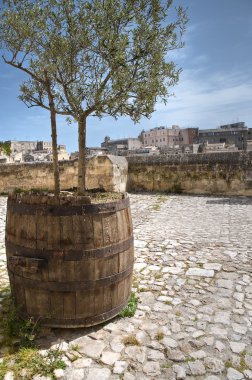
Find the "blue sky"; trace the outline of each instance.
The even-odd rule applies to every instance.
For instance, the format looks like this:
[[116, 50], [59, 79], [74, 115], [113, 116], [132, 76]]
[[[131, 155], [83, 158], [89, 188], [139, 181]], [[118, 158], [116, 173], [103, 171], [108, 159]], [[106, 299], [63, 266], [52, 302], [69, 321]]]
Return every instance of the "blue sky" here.
[[[174, 0], [175, 5], [180, 4], [188, 8], [188, 15], [190, 19], [185, 37], [185, 47], [174, 53], [171, 58], [183, 69], [179, 84], [172, 89], [176, 96], [169, 99], [167, 105], [157, 103], [155, 112], [150, 120], [142, 119], [140, 123], [136, 125], [128, 118], [122, 117], [116, 121], [109, 117], [105, 117], [100, 121], [92, 116], [88, 121], [87, 146], [99, 146], [106, 135], [113, 139], [127, 136], [136, 137], [143, 130], [163, 125], [169, 127], [173, 124], [183, 127], [196, 126], [202, 129], [209, 128], [214, 128], [219, 125], [232, 122], [244, 121], [248, 127], [252, 127], [252, 50], [251, 46], [252, 36], [252, 0]], [[0, 140], [16, 139], [21, 140], [50, 140], [50, 124], [49, 113], [38, 108], [28, 109], [22, 102], [17, 99], [20, 83], [26, 78], [19, 71], [6, 65], [1, 59], [0, 64]], [[75, 124], [70, 126], [66, 123], [64, 118], [58, 118], [58, 142], [67, 145], [68, 152], [77, 150], [77, 128]]]

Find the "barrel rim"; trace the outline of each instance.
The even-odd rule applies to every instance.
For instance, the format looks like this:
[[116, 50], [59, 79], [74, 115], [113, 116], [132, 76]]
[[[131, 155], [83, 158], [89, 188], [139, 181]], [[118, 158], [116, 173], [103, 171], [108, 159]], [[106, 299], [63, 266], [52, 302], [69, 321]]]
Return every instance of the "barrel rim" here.
[[101, 214], [112, 213], [123, 210], [129, 208], [130, 204], [129, 197], [106, 203], [86, 204], [59, 204], [37, 203], [28, 203], [22, 201], [22, 197], [14, 199], [11, 197], [8, 198], [7, 210], [16, 214], [23, 215], [34, 215], [65, 216], [69, 216], [91, 214]]

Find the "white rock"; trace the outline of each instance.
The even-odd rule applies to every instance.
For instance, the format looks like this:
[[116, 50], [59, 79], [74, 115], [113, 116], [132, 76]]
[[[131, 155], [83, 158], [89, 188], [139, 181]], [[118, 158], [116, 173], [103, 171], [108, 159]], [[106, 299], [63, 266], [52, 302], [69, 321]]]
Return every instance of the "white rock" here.
[[246, 344], [243, 343], [230, 341], [230, 343], [229, 341], [230, 347], [232, 351], [233, 352], [238, 354], [244, 351], [246, 347]]
[[134, 247], [139, 248], [144, 248], [147, 244], [147, 242], [145, 241], [135, 239], [134, 242]]
[[189, 268], [186, 273], [187, 276], [191, 276], [206, 277], [214, 277], [214, 270], [210, 270], [199, 268]]
[[164, 354], [160, 351], [152, 349], [149, 349], [147, 353], [147, 359], [151, 361], [151, 360], [156, 361], [162, 360], [166, 358], [165, 357]]
[[214, 321], [215, 323], [219, 323], [227, 325], [231, 324], [230, 323], [230, 312], [226, 312], [222, 311], [220, 312], [216, 312], [216, 313], [214, 317]]
[[76, 360], [72, 363], [72, 366], [75, 368], [85, 368], [90, 367], [93, 361], [91, 358], [80, 358]]
[[232, 327], [234, 331], [235, 332], [239, 334], [242, 334], [243, 335], [247, 333], [247, 328], [248, 330], [247, 326], [242, 325], [237, 323], [232, 323]]
[[172, 297], [163, 295], [161, 296], [160, 296], [156, 299], [159, 301], [164, 302], [168, 302], [166, 301], [171, 302], [172, 301]]
[[204, 269], [210, 269], [218, 271], [220, 271], [222, 267], [222, 264], [216, 263], [206, 263], [204, 264], [203, 265]]
[[160, 266], [155, 265], [151, 265], [147, 267], [149, 268], [148, 269], [151, 271], [160, 271], [161, 267], [160, 269]]
[[161, 312], [166, 313], [171, 311], [172, 310], [172, 306], [161, 302], [156, 302], [153, 307], [153, 310], [157, 312]]
[[192, 299], [188, 301], [188, 303], [194, 306], [198, 306], [202, 303], [200, 301], [195, 299]]
[[252, 370], [252, 355], [245, 355], [244, 360], [245, 360], [245, 364], [246, 364], [248, 368]]
[[230, 380], [239, 380], [244, 379], [243, 373], [239, 372], [233, 368], [228, 368], [227, 375], [227, 379]]
[[104, 350], [105, 346], [104, 342], [100, 340], [95, 340], [90, 338], [86, 336], [73, 340], [72, 344], [77, 344], [78, 346], [78, 351], [93, 359], [99, 359], [103, 350]]
[[68, 343], [64, 342], [59, 342], [61, 343], [57, 343], [51, 346], [51, 349], [54, 350], [59, 350], [64, 352], [68, 351], [69, 347]]
[[208, 357], [204, 359], [204, 363], [207, 368], [208, 368], [210, 372], [218, 374], [223, 372], [225, 370], [225, 366], [222, 360], [218, 359], [215, 357]]
[[214, 341], [214, 337], [208, 336], [210, 337], [206, 337], [203, 339], [206, 344], [206, 345], [211, 346], [213, 345]]
[[252, 371], [250, 370], [245, 370], [243, 373], [246, 379], [252, 380]]
[[135, 263], [134, 265], [134, 269], [138, 272], [142, 271], [143, 269], [147, 267], [147, 264], [145, 263]]
[[168, 337], [164, 337], [162, 341], [162, 342], [166, 347], [173, 348], [177, 348], [178, 346], [178, 345], [177, 341], [173, 339]]
[[211, 331], [212, 334], [215, 335], [219, 336], [221, 338], [227, 338], [227, 334], [228, 334], [227, 330], [222, 328], [218, 326], [214, 326], [216, 325], [212, 326], [210, 331]]
[[192, 334], [192, 337], [195, 338], [195, 339], [205, 335], [205, 332], [201, 330], [196, 330], [198, 331], [194, 331]]
[[143, 366], [143, 372], [147, 374], [149, 376], [157, 376], [161, 374], [160, 367], [159, 363], [157, 362], [150, 362], [152, 361], [148, 362]]
[[195, 362], [188, 362], [189, 367], [192, 374], [193, 375], [197, 376], [200, 375], [204, 375], [206, 372], [205, 368], [203, 364], [200, 360], [196, 360]]
[[146, 358], [146, 349], [145, 347], [129, 346], [125, 349], [126, 356], [127, 354], [132, 360], [140, 362], [140, 363], [144, 363], [144, 362]]
[[217, 281], [217, 286], [221, 288], [229, 289], [231, 290], [233, 288], [234, 284], [232, 280], [220, 279], [218, 280]]
[[173, 300], [171, 301], [173, 305], [176, 305], [174, 306], [181, 304], [182, 302], [183, 301], [179, 298], [175, 298], [177, 297], [173, 298]]
[[172, 367], [174, 371], [176, 374], [176, 379], [180, 380], [181, 378], [181, 380], [186, 379], [186, 372], [184, 367], [177, 365], [173, 365], [173, 367]]
[[121, 352], [124, 348], [124, 344], [121, 341], [121, 337], [119, 336], [111, 340], [110, 344], [110, 348], [111, 347], [113, 351], [117, 352]]
[[111, 375], [111, 371], [107, 368], [91, 368], [88, 370], [88, 374], [85, 380], [105, 380], [109, 379], [110, 375]]
[[177, 274], [181, 274], [179, 273], [183, 272], [182, 268], [176, 267], [164, 267], [162, 270], [163, 273], [168, 273], [176, 275]]
[[[85, 378], [84, 369], [77, 369], [69, 367], [65, 370], [65, 379], [70, 380], [83, 380]], [[51, 380], [51, 376], [50, 379]], [[33, 380], [35, 380], [34, 378]]]
[[129, 363], [128, 363], [125, 361], [116, 361], [114, 365], [113, 373], [116, 374], [122, 374], [127, 370]]
[[4, 379], [5, 380], [14, 380], [14, 373], [11, 371], [9, 371], [5, 374]]
[[171, 323], [171, 330], [173, 333], [177, 333], [181, 331], [180, 325], [177, 323], [173, 321]]
[[202, 359], [206, 357], [206, 355], [205, 351], [201, 350], [197, 351], [195, 351], [191, 353], [190, 354], [191, 357], [195, 359]]
[[186, 280], [184, 279], [179, 278], [176, 280], [176, 284], [179, 286], [181, 286], [185, 284]]
[[134, 380], [137, 378], [135, 376], [128, 372], [125, 372], [124, 375], [124, 380]]
[[55, 369], [54, 371], [54, 375], [56, 379], [63, 380], [64, 378], [64, 370], [62, 369]]
[[102, 355], [100, 360], [105, 364], [112, 366], [115, 362], [119, 360], [121, 354], [109, 351], [103, 351]]
[[236, 291], [233, 295], [233, 298], [240, 302], [243, 302], [244, 301], [244, 297], [245, 297], [243, 293], [237, 292]]
[[221, 352], [226, 349], [226, 347], [222, 342], [217, 340], [215, 344], [215, 348], [220, 352]]

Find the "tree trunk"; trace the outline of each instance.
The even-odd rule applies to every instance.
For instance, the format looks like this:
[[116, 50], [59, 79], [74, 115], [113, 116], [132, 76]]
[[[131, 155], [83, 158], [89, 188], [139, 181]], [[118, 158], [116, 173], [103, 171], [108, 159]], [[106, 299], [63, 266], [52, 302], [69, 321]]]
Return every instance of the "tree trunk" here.
[[83, 195], [85, 191], [85, 185], [86, 165], [86, 117], [83, 117], [78, 120], [78, 139], [79, 149], [78, 170], [78, 193], [79, 195]]
[[50, 109], [51, 129], [52, 146], [53, 154], [53, 161], [54, 183], [54, 195], [57, 196], [60, 194], [60, 180], [59, 175], [58, 154], [57, 137], [56, 118], [56, 114], [53, 94], [51, 88], [51, 83], [46, 70], [44, 71], [46, 82], [45, 82], [49, 105]]
[[54, 182], [54, 195], [57, 196], [60, 194], [60, 181], [59, 174], [58, 155], [57, 137], [56, 120], [56, 114], [54, 109], [55, 108], [50, 106], [51, 130], [52, 143], [53, 157], [53, 162]]

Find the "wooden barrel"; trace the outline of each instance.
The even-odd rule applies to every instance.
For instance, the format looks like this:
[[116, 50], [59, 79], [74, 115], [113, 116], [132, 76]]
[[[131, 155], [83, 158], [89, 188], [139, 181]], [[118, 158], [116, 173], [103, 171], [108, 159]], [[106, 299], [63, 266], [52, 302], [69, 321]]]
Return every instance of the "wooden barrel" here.
[[38, 195], [9, 195], [7, 209], [6, 234], [6, 246], [8, 270], [12, 292], [21, 316], [26, 317], [32, 317], [43, 325], [53, 327], [84, 327], [94, 325], [110, 319], [119, 313], [126, 305], [130, 296], [134, 257], [132, 223], [128, 196], [110, 203], [96, 204], [87, 204], [84, 197], [54, 197]]

